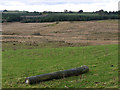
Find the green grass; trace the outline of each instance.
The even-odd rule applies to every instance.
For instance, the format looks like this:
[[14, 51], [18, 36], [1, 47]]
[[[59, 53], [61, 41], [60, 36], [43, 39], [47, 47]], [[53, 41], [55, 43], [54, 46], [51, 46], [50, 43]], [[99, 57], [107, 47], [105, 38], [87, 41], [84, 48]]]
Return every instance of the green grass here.
[[[2, 53], [3, 55], [3, 69], [3, 79], [2, 84], [3, 88], [51, 88], [117, 88], [118, 86], [118, 45], [105, 45], [101, 46], [96, 46], [78, 47], [74, 47], [54, 48], [49, 48], [29, 49], [20, 49], [14, 50], [10, 49]], [[80, 76], [75, 76], [61, 79], [55, 80], [56, 79], [52, 80], [39, 83], [41, 84], [29, 85], [24, 83], [25, 77], [26, 77], [48, 73], [57, 71], [62, 70], [69, 69], [77, 67], [79, 67], [82, 65], [86, 65], [89, 67], [90, 71]], [[113, 67], [110, 66], [113, 65]]]

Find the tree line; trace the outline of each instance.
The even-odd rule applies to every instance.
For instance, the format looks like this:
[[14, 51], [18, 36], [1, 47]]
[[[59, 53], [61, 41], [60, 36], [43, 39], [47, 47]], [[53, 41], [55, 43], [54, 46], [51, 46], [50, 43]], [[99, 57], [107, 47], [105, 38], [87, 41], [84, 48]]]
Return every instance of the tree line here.
[[6, 13], [9, 12], [5, 10], [2, 14], [2, 22], [20, 22], [24, 23], [35, 22], [48, 22], [63, 21], [83, 21], [98, 20], [113, 19], [118, 19], [120, 18], [119, 15], [120, 12], [118, 11], [114, 12], [116, 11], [110, 12], [112, 11], [108, 12], [103, 10], [101, 10], [94, 12], [83, 12], [83, 10], [79, 10], [78, 12], [69, 11], [65, 10], [64, 12], [53, 12], [49, 11], [39, 12], [33, 11], [35, 12], [30, 12], [18, 13], [20, 12], [16, 13]]

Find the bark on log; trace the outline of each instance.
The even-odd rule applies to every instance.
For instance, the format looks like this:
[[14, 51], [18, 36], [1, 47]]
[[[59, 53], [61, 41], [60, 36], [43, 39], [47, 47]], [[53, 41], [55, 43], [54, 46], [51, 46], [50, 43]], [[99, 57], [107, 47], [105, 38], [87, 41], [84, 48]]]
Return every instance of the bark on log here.
[[50, 80], [54, 79], [58, 79], [66, 77], [79, 75], [85, 73], [89, 71], [89, 68], [85, 65], [78, 68], [75, 68], [67, 70], [55, 72], [46, 74], [43, 74], [35, 76], [28, 77], [25, 79], [25, 83], [30, 84], [38, 83], [42, 81]]

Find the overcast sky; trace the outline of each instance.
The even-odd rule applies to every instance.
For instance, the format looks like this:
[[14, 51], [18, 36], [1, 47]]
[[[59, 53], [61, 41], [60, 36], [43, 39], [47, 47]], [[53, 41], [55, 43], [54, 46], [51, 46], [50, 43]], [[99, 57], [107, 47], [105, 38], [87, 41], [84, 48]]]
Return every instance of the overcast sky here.
[[118, 1], [120, 0], [0, 0], [0, 10], [5, 10], [3, 9], [12, 10], [18, 10], [33, 11], [41, 11], [39, 12], [44, 11], [64, 11], [66, 9], [70, 11], [70, 10], [73, 11], [77, 11], [82, 9], [82, 10], [86, 12], [89, 11], [97, 11], [101, 9], [105, 10], [106, 11], [117, 11], [118, 9]]

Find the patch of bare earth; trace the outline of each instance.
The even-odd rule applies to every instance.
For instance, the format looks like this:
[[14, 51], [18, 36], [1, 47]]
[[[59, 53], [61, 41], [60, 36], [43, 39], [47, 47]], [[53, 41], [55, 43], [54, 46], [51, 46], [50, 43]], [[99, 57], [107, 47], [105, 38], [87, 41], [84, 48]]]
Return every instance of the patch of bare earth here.
[[112, 22], [109, 22], [109, 19], [106, 23], [106, 21], [83, 21], [67, 22], [63, 22], [55, 23], [57, 22], [51, 23], [3, 23], [3, 36], [2, 34], [3, 40], [1, 41], [6, 42], [34, 42], [39, 43], [56, 42], [67, 43], [68, 45], [77, 46], [97, 45], [112, 44], [117, 44], [118, 42], [118, 25], [117, 20], [113, 20]]

